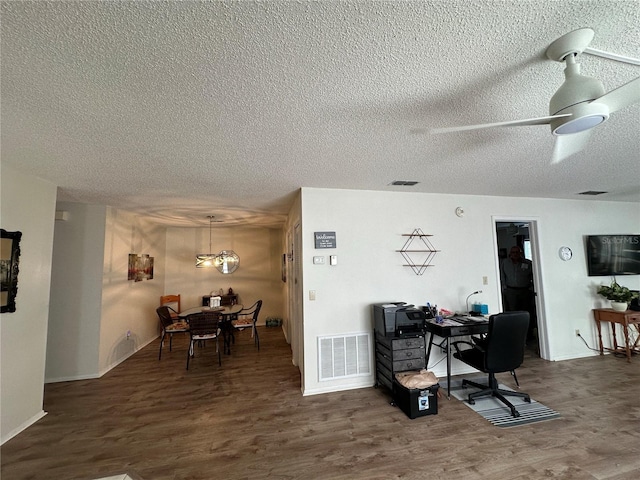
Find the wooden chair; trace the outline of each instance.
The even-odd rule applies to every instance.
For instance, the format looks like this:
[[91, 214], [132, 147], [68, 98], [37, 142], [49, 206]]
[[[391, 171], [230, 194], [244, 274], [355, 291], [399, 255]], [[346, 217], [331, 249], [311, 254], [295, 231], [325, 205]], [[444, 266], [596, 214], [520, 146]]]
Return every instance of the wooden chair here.
[[219, 367], [221, 364], [221, 354], [218, 340], [222, 332], [219, 323], [220, 314], [212, 312], [204, 312], [188, 316], [189, 326], [189, 330], [191, 338], [189, 348], [187, 354], [187, 361], [186, 368], [188, 371], [190, 358], [194, 356], [194, 345], [196, 342], [200, 344], [209, 340], [215, 340], [216, 346], [216, 351], [218, 355]]
[[247, 328], [251, 328], [253, 339], [254, 337], [254, 342], [258, 349], [260, 349], [258, 332], [256, 326], [257, 319], [262, 305], [262, 300], [259, 300], [249, 308], [243, 308], [237, 312], [237, 318], [231, 321], [232, 330], [231, 331], [232, 340], [235, 342], [235, 337], [233, 334], [233, 330], [243, 330]]
[[165, 295], [160, 297], [160, 306], [166, 306], [170, 308], [172, 318], [177, 319], [178, 315], [181, 311], [181, 300], [180, 293], [176, 295]]
[[161, 306], [155, 309], [160, 320], [162, 329], [161, 339], [160, 343], [159, 360], [161, 359], [162, 349], [166, 335], [169, 335], [170, 345], [170, 352], [172, 349], [172, 338], [174, 333], [188, 332], [189, 326], [184, 321], [174, 322], [173, 317], [172, 319], [170, 308], [167, 306]]

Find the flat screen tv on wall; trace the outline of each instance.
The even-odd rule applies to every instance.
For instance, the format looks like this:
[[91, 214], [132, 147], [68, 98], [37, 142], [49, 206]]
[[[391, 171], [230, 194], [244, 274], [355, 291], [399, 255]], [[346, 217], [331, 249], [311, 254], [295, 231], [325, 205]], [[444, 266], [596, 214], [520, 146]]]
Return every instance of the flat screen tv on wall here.
[[637, 275], [640, 275], [640, 234], [622, 234], [618, 235], [593, 235], [587, 236], [586, 250], [587, 254], [588, 272], [589, 276]]

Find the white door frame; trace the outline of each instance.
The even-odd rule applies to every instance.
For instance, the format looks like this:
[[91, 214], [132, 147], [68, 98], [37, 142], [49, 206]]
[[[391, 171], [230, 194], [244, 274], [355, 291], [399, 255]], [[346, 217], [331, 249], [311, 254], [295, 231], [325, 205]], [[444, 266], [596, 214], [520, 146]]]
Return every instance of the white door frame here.
[[293, 298], [292, 327], [292, 342], [293, 364], [299, 368], [301, 379], [301, 391], [304, 391], [304, 324], [303, 320], [304, 314], [303, 310], [302, 253], [302, 230], [299, 222], [294, 226], [293, 245], [292, 273], [293, 289], [292, 294]]
[[[532, 264], [533, 274], [534, 290], [536, 293], [535, 300], [538, 328], [538, 339], [541, 358], [549, 360], [549, 345], [547, 333], [547, 325], [545, 311], [544, 293], [541, 270], [539, 242], [538, 237], [539, 221], [538, 217], [516, 216], [502, 216], [494, 215], [492, 218], [492, 226], [496, 273], [498, 298], [502, 301], [502, 295], [500, 279], [500, 259], [498, 253], [497, 223], [521, 222], [529, 224], [529, 237], [531, 244]], [[502, 302], [500, 302], [500, 311], [502, 311]]]

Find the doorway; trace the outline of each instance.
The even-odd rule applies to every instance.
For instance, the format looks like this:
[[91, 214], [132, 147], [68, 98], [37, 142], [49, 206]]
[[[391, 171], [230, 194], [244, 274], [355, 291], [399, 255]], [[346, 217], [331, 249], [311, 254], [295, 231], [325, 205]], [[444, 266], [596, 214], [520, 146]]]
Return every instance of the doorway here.
[[[497, 276], [499, 285], [500, 299], [502, 311], [512, 309], [514, 293], [517, 300], [525, 298], [529, 308], [519, 307], [529, 311], [531, 318], [532, 326], [527, 346], [532, 353], [543, 358], [548, 358], [545, 321], [543, 314], [542, 301], [543, 297], [537, 233], [537, 223], [536, 219], [520, 218], [494, 218], [494, 232], [495, 236]], [[521, 284], [520, 290], [506, 289], [505, 280], [501, 274], [503, 262], [510, 262], [509, 254], [513, 250], [519, 250], [524, 258], [526, 263], [530, 262], [532, 288], [528, 289]]]

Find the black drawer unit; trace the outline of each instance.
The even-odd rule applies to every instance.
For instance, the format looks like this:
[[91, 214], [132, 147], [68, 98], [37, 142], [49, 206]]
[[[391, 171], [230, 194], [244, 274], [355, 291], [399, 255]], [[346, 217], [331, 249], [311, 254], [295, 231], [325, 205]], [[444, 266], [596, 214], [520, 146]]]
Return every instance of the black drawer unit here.
[[418, 370], [426, 368], [425, 355], [425, 338], [423, 334], [399, 337], [380, 335], [375, 332], [375, 339], [376, 367], [376, 385], [383, 385], [393, 391], [394, 374], [398, 372], [413, 370]]

